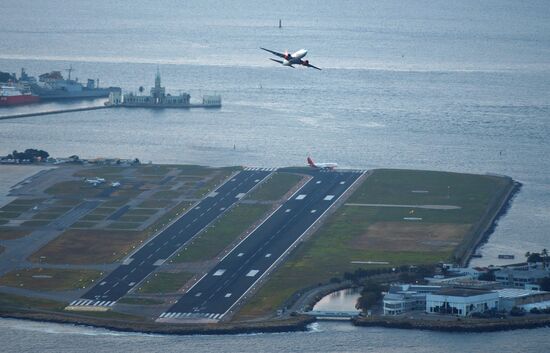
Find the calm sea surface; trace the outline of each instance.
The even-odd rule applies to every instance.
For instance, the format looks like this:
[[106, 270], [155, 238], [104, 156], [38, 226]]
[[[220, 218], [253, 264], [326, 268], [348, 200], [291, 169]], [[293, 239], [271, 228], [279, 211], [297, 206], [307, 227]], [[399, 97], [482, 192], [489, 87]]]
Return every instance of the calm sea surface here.
[[[99, 78], [102, 86], [115, 85], [127, 90], [152, 86], [157, 65], [169, 92], [189, 91], [197, 101], [202, 93], [221, 93], [224, 106], [219, 110], [162, 111], [114, 109], [0, 121], [0, 154], [32, 147], [45, 149], [55, 156], [110, 157], [137, 158], [158, 163], [195, 163], [208, 165], [301, 166], [308, 154], [321, 161], [335, 161], [344, 167], [361, 168], [391, 167], [505, 174], [525, 183], [508, 214], [501, 221], [476, 264], [498, 264], [497, 253], [514, 254], [521, 259], [525, 252], [550, 247], [550, 5], [547, 1], [375, 1], [302, 1], [289, 3], [244, 1], [126, 1], [57, 1], [3, 0], [0, 27], [0, 71], [18, 72], [24, 66], [31, 75], [73, 67], [73, 78]], [[97, 350], [132, 350], [142, 347], [146, 352], [166, 345], [165, 351], [346, 351], [421, 352], [432, 342], [435, 351], [452, 352], [480, 349], [489, 352], [524, 351], [539, 352], [547, 342], [548, 329], [484, 335], [457, 335], [377, 329], [361, 329], [342, 324], [321, 324], [311, 333], [225, 337], [166, 337], [114, 334], [98, 330], [1, 320], [0, 341], [23, 350], [55, 350], [62, 341], [75, 352], [93, 344]], [[309, 49], [308, 59], [324, 71], [283, 68], [270, 61], [260, 46], [281, 50]], [[101, 103], [94, 101], [65, 104], [56, 103], [0, 110], [0, 115]], [[276, 28], [280, 18], [284, 28]]]

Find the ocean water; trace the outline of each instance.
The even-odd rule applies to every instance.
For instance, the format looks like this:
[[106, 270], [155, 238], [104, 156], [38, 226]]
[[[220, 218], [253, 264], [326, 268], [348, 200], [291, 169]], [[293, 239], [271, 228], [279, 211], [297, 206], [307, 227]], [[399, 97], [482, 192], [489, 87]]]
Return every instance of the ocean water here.
[[[288, 3], [261, 1], [160, 1], [154, 4], [144, 1], [59, 1], [3, 0], [0, 27], [0, 71], [18, 72], [24, 66], [31, 75], [73, 67], [73, 78], [99, 78], [102, 86], [116, 85], [128, 90], [152, 86], [157, 66], [162, 74], [163, 83], [169, 92], [190, 91], [193, 100], [213, 91], [223, 95], [223, 107], [218, 110], [177, 110], [113, 109], [0, 121], [0, 154], [31, 147], [45, 149], [55, 156], [108, 157], [134, 158], [157, 163], [194, 163], [219, 166], [226, 165], [280, 166], [303, 165], [308, 154], [320, 161], [334, 161], [347, 168], [407, 168], [506, 174], [525, 184], [509, 210], [473, 264], [498, 264], [498, 253], [514, 254], [521, 260], [525, 252], [549, 248], [550, 210], [550, 4], [545, 1], [388, 1], [303, 1]], [[452, 344], [445, 350], [447, 339], [459, 346], [465, 342], [462, 335], [415, 334], [394, 330], [369, 330], [322, 324], [324, 335], [352, 340], [348, 350], [361, 352], [362, 342], [375, 342], [376, 352], [403, 335], [412, 340], [440, 340], [442, 351], [453, 352]], [[262, 46], [279, 51], [307, 48], [309, 60], [324, 71], [284, 68], [268, 60], [271, 55], [258, 49]], [[464, 335], [489, 351], [504, 351], [518, 340], [504, 333], [494, 335], [494, 350], [482, 336]], [[102, 102], [94, 101], [65, 104], [56, 103], [0, 110], [0, 115]], [[264, 340], [293, 340], [299, 345], [303, 334], [261, 335]], [[545, 330], [523, 332], [535, 343]], [[49, 335], [38, 334], [38, 342], [47, 342]], [[379, 342], [368, 337], [372, 334], [382, 337]], [[328, 345], [326, 351], [344, 350]], [[222, 345], [234, 340], [221, 337]], [[180, 339], [168, 338], [175, 346]], [[284, 28], [276, 28], [280, 18]], [[299, 350], [308, 351], [306, 342]], [[71, 335], [55, 334], [65, 339]]]

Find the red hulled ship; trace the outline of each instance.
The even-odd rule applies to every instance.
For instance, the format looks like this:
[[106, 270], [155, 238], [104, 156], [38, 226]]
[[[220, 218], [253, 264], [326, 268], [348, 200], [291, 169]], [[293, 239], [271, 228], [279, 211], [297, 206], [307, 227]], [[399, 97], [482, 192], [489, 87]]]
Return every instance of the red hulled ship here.
[[29, 92], [23, 92], [19, 89], [13, 86], [9, 86], [0, 86], [0, 106], [7, 106], [24, 104], [28, 104], [37, 102], [40, 100], [39, 96], [33, 94]]

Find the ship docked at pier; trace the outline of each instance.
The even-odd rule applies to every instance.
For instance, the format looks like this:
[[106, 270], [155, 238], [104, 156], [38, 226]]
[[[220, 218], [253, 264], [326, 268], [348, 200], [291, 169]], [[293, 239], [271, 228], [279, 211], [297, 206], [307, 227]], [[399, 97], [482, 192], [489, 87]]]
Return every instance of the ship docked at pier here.
[[202, 102], [192, 103], [191, 97], [188, 93], [182, 92], [177, 95], [167, 94], [165, 87], [162, 87], [160, 71], [157, 69], [155, 80], [155, 86], [150, 89], [150, 95], [136, 94], [132, 92], [123, 94], [120, 92], [111, 92], [109, 95], [109, 101], [105, 103], [107, 106], [118, 107], [135, 107], [158, 108], [217, 108], [221, 107], [221, 95], [206, 95], [202, 97]]

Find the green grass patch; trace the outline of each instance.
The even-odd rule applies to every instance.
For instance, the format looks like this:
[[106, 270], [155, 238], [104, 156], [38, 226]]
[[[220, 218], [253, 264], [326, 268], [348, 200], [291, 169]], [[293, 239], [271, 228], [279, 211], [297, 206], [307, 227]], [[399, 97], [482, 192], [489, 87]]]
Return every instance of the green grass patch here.
[[292, 189], [303, 177], [299, 175], [287, 173], [274, 173], [269, 179], [261, 183], [252, 193], [248, 195], [248, 199], [262, 201], [276, 201], [280, 199]]
[[45, 190], [46, 193], [56, 196], [72, 196], [77, 195], [82, 198], [91, 197], [95, 197], [99, 195], [107, 186], [103, 184], [96, 186], [89, 184], [79, 180], [77, 181], [73, 180], [71, 181], [66, 181], [60, 182], [56, 184]]
[[0, 240], [10, 240], [20, 238], [26, 236], [30, 234], [30, 231], [24, 230], [5, 228], [0, 228]]
[[81, 203], [82, 201], [81, 199], [77, 198], [59, 198], [55, 200], [55, 204], [61, 206], [71, 206], [73, 207]]
[[110, 310], [106, 311], [86, 311], [78, 312], [78, 316], [84, 316], [96, 318], [108, 319], [112, 319], [124, 321], [140, 321], [138, 322], [144, 321], [144, 317], [133, 315], [117, 312]]
[[10, 212], [0, 211], [0, 219], [2, 219], [9, 220], [18, 218], [21, 213], [19, 212]]
[[32, 219], [39, 220], [51, 220], [49, 221], [56, 219], [62, 215], [64, 213], [53, 213], [47, 212], [43, 211], [45, 212], [40, 212], [36, 214], [32, 217]]
[[35, 298], [27, 297], [3, 293], [0, 293], [0, 307], [4, 310], [12, 308], [37, 309], [58, 311], [63, 309], [66, 303], [57, 302], [57, 301]]
[[60, 291], [87, 288], [102, 275], [99, 271], [81, 270], [71, 270], [51, 269], [34, 268], [11, 271], [0, 278], [0, 285], [39, 291]]
[[80, 221], [100, 221], [106, 219], [106, 215], [94, 214], [88, 214], [81, 218], [80, 217]]
[[113, 222], [107, 226], [109, 227], [107, 228], [114, 229], [124, 229], [131, 230], [136, 229], [140, 227], [141, 223], [129, 222], [120, 222], [116, 221], [118, 222]]
[[79, 177], [84, 177], [93, 178], [98, 177], [107, 179], [108, 178], [116, 177], [126, 170], [127, 170], [131, 167], [113, 166], [106, 166], [104, 167], [92, 168], [80, 170], [74, 173], [74, 176]]
[[171, 200], [180, 196], [181, 192], [181, 191], [166, 190], [164, 191], [159, 191], [155, 193], [152, 197], [155, 199], [158, 199]]
[[2, 212], [16, 213], [20, 214], [30, 209], [31, 209], [32, 205], [15, 205], [11, 203], [1, 208], [0, 209]]
[[271, 205], [255, 205], [241, 204], [232, 208], [183, 250], [171, 259], [175, 262], [191, 262], [208, 260], [213, 258], [234, 241], [247, 229], [250, 227], [271, 209]]
[[117, 302], [117, 303], [121, 304], [138, 305], [159, 305], [164, 303], [163, 301], [154, 299], [146, 298], [132, 298], [124, 297]]
[[158, 212], [158, 209], [150, 208], [130, 208], [125, 214], [125, 215], [138, 216], [149, 216], [154, 214]]
[[144, 208], [163, 208], [171, 206], [173, 204], [172, 202], [168, 200], [156, 199], [148, 199], [144, 201], [137, 207]]
[[71, 225], [71, 228], [74, 228], [87, 229], [95, 227], [97, 224], [97, 222], [89, 221], [78, 221]]
[[129, 198], [123, 197], [113, 197], [115, 198], [111, 198], [103, 203], [102, 206], [103, 207], [111, 208], [114, 207], [118, 208], [119, 207], [126, 205], [130, 200]]
[[125, 222], [127, 222], [142, 223], [146, 221], [150, 218], [150, 216], [144, 215], [134, 215], [136, 216], [126, 214], [122, 216], [116, 221]]
[[194, 274], [186, 272], [170, 273], [172, 272], [156, 272], [151, 275], [146, 279], [138, 290], [138, 292], [143, 293], [170, 293], [175, 292], [184, 285], [188, 281], [192, 278]]
[[5, 248], [4, 247], [0, 245], [0, 254], [2, 254], [4, 252]]
[[[115, 230], [99, 230], [77, 229], [69, 229], [30, 256], [29, 260], [35, 262], [43, 262], [55, 264], [92, 264], [111, 263], [115, 261], [120, 260], [146, 240], [149, 234], [137, 231]], [[45, 259], [40, 258], [45, 255]]]

